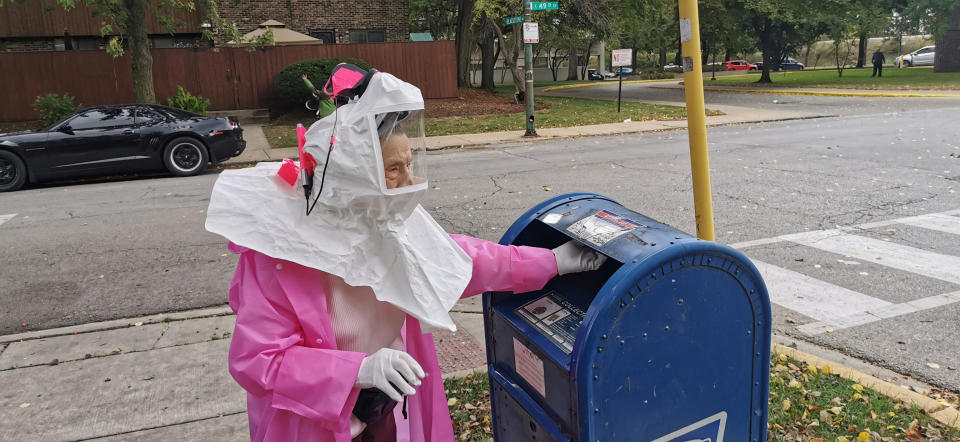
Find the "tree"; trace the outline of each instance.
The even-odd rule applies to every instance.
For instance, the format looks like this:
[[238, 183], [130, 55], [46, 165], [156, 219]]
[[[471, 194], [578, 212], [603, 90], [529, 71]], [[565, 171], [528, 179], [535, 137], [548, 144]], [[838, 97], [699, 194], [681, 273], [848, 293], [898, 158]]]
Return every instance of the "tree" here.
[[960, 6], [955, 6], [950, 10], [947, 25], [937, 37], [936, 44], [937, 49], [935, 54], [934, 69], [935, 72], [960, 72]]
[[411, 32], [429, 32], [434, 39], [441, 40], [449, 40], [454, 38], [457, 24], [457, 0], [409, 0], [409, 25]]
[[[238, 42], [242, 40], [236, 27], [219, 17], [216, 0], [56, 0], [57, 4], [68, 12], [79, 5], [89, 7], [94, 15], [103, 17], [101, 36], [111, 36], [106, 47], [106, 52], [115, 57], [121, 57], [128, 49], [130, 53], [134, 97], [137, 103], [156, 103], [152, 71], [153, 61], [149, 47], [146, 18], [148, 11], [155, 21], [173, 34], [177, 27], [182, 27], [186, 23], [176, 15], [182, 12], [194, 12], [198, 7], [206, 12], [206, 19], [213, 27], [202, 31], [204, 38], [213, 39], [215, 33]], [[248, 48], [255, 49], [272, 42], [272, 33], [268, 32], [249, 44]], [[0, 8], [5, 3], [0, 0]]]
[[787, 56], [797, 53], [800, 47], [814, 40], [827, 30], [826, 17], [843, 10], [849, 0], [728, 0], [727, 7], [733, 17], [753, 30], [759, 41], [763, 57], [763, 67], [759, 83], [771, 83], [770, 70], [778, 66]]
[[936, 39], [936, 50], [934, 64], [934, 72], [960, 72], [960, 4], [955, 0], [890, 0], [893, 5], [896, 19], [894, 23], [899, 30], [920, 30], [933, 34]]
[[470, 74], [470, 67], [473, 50], [474, 38], [473, 31], [474, 13], [477, 1], [475, 0], [457, 0], [457, 22], [456, 27], [455, 42], [457, 62], [458, 87], [471, 87]]

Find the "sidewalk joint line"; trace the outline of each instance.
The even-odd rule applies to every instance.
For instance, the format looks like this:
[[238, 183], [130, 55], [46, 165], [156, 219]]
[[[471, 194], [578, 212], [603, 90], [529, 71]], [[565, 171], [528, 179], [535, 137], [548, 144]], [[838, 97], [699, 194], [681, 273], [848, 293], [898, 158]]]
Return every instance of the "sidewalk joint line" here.
[[207, 417], [190, 420], [147, 428], [127, 431], [119, 432], [105, 435], [79, 439], [75, 439], [76, 442], [95, 440], [122, 435], [165, 428], [209, 420], [242, 414], [246, 414], [246, 410], [242, 411], [221, 414], [217, 416]]

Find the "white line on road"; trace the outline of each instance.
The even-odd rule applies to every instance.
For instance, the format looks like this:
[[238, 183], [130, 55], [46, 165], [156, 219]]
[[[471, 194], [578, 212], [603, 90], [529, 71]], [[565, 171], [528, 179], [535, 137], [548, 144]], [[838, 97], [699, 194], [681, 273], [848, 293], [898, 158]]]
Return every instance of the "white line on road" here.
[[908, 221], [903, 221], [900, 223], [920, 227], [926, 229], [960, 235], [960, 218], [953, 216], [938, 214], [932, 214], [917, 217]]
[[[753, 260], [764, 279], [772, 302], [814, 319], [814, 322], [798, 326], [799, 331], [809, 335], [815, 335], [835, 330], [857, 326], [954, 303], [960, 301], [960, 291], [923, 298], [900, 304], [895, 304], [760, 261]], [[805, 232], [736, 243], [731, 246], [740, 249], [788, 241], [833, 253], [857, 257], [873, 263], [949, 282], [960, 284], [960, 257], [935, 253], [912, 247], [851, 234], [862, 230], [901, 224], [953, 234], [960, 235], [960, 208], [939, 213], [908, 217], [828, 230]]]
[[772, 302], [822, 322], [827, 322], [836, 326], [853, 326], [849, 319], [853, 314], [890, 306], [890, 302], [886, 301], [835, 285], [789, 270], [756, 260], [752, 260], [762, 275]]
[[9, 214], [5, 215], [0, 215], [0, 225], [1, 225], [17, 216], [19, 214]]
[[829, 252], [862, 259], [877, 264], [949, 282], [960, 284], [960, 257], [935, 253], [912, 247], [851, 234], [846, 234], [839, 230], [833, 229], [824, 231], [808, 232], [781, 236], [782, 239]]
[[960, 291], [931, 296], [900, 304], [892, 304], [849, 316], [837, 321], [821, 321], [805, 324], [798, 327], [801, 332], [811, 336], [863, 324], [874, 322], [885, 319], [960, 302]]

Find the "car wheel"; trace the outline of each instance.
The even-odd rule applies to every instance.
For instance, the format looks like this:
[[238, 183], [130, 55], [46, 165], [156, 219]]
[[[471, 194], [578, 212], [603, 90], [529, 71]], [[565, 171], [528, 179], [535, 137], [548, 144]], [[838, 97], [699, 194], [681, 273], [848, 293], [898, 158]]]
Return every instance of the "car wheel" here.
[[0, 192], [14, 191], [19, 189], [25, 184], [26, 180], [27, 170], [25, 165], [21, 159], [16, 155], [8, 151], [0, 150]]
[[205, 147], [199, 140], [189, 137], [181, 137], [170, 141], [165, 149], [163, 158], [165, 166], [171, 174], [178, 176], [191, 176], [199, 174], [206, 169], [208, 161], [208, 155]]
[[908, 67], [913, 67], [913, 62], [908, 60], [908, 61], [905, 62], [905, 65]]

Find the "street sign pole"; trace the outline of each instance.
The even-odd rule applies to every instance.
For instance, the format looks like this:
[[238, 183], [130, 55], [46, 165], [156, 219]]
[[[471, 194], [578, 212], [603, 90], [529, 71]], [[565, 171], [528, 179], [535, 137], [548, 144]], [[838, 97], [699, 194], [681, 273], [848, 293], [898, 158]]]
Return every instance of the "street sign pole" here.
[[683, 60], [684, 82], [687, 110], [688, 131], [690, 150], [697, 236], [701, 239], [714, 241], [714, 228], [705, 117], [705, 112], [698, 12], [697, 0], [678, 0], [679, 19]]
[[618, 90], [618, 113], [620, 113], [621, 109], [621, 102], [622, 82], [622, 66], [617, 69], [619, 69], [618, 74], [619, 79]]
[[[526, 112], [526, 132], [524, 136], [529, 137], [533, 137], [537, 136], [534, 124], [534, 85], [533, 56], [531, 43], [524, 43], [524, 49], [525, 71], [525, 90]], [[524, 21], [528, 23], [532, 22], [532, 0], [526, 0], [524, 3]], [[515, 36], [515, 38], [521, 38], [521, 36]]]

